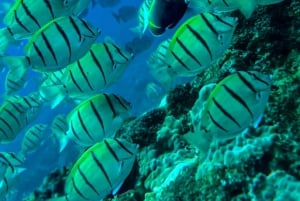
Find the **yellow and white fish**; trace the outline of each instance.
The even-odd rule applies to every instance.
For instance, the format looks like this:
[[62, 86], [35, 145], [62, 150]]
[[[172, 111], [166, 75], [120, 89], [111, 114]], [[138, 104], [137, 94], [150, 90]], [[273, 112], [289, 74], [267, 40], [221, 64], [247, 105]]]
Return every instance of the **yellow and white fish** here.
[[92, 95], [100, 92], [105, 88], [111, 85], [121, 77], [132, 58], [132, 54], [122, 49], [116, 45], [112, 43], [94, 43], [88, 53], [81, 58], [75, 62], [69, 65], [66, 70], [61, 79], [61, 83], [56, 85], [40, 87], [40, 92], [43, 97], [48, 100], [51, 100], [53, 108], [55, 106], [59, 103], [65, 98], [72, 99], [84, 99]]
[[79, 158], [73, 166], [69, 174], [65, 183], [65, 196], [60, 198], [55, 198], [51, 200], [56, 201], [65, 200], [72, 201], [100, 200], [111, 194], [116, 194], [119, 189], [122, 185], [124, 181], [128, 176], [132, 169], [138, 149], [138, 145], [130, 143], [122, 139], [106, 139], [97, 143], [84, 152]]
[[148, 27], [149, 21], [149, 12], [152, 1], [153, 0], [144, 0], [142, 4], [139, 9], [138, 14], [138, 26], [131, 28], [131, 32], [132, 31], [136, 33], [137, 33], [141, 38], [143, 34], [144, 34]]
[[[16, 0], [14, 4], [12, 5], [4, 18], [4, 23], [7, 27], [0, 29], [0, 55], [6, 50], [7, 46], [15, 40], [18, 40], [26, 38], [30, 36], [43, 26], [52, 20], [59, 17], [64, 16], [78, 15], [80, 13], [87, 7], [87, 3], [91, 0], [50, 0], [46, 1], [34, 0]], [[87, 2], [84, 5], [83, 2]]]
[[[6, 75], [5, 84], [5, 96], [10, 96], [14, 94], [20, 90], [26, 85], [27, 81], [27, 70], [25, 69], [21, 69], [15, 70], [17, 69], [12, 69], [11, 71], [10, 69]], [[21, 71], [23, 72], [20, 72]]]
[[24, 97], [16, 96], [10, 97], [6, 99], [0, 108], [0, 143], [7, 143], [15, 139], [18, 134], [30, 123], [36, 118], [40, 111], [44, 103], [44, 102], [40, 97], [38, 92], [34, 92], [29, 95]]
[[21, 155], [25, 157], [28, 153], [34, 151], [41, 143], [44, 138], [44, 134], [47, 128], [47, 125], [45, 124], [37, 124], [28, 129], [23, 138], [21, 145], [21, 150], [19, 153], [19, 155]]
[[119, 96], [112, 94], [98, 94], [82, 102], [76, 107], [67, 115], [66, 120], [68, 126], [68, 130], [64, 134], [60, 136], [60, 150], [63, 150], [66, 144], [68, 139], [72, 140], [77, 144], [84, 147], [90, 146], [101, 140], [105, 138], [109, 138], [114, 137], [115, 133], [120, 127], [122, 123], [125, 118], [129, 117], [129, 111], [131, 108], [130, 103], [123, 98]]
[[[61, 136], [66, 135], [66, 131], [68, 130], [68, 123], [67, 123], [65, 115], [61, 114], [60, 114], [56, 116], [52, 121], [50, 129], [51, 129], [51, 135], [54, 142], [54, 143], [59, 142], [60, 142]], [[65, 146], [62, 146], [60, 152], [61, 152], [64, 147]]]
[[[165, 64], [162, 66], [155, 66], [160, 73], [154, 73], [153, 76], [160, 80], [165, 79], [164, 84], [173, 81], [168, 78], [175, 78], [179, 76], [189, 77], [190, 76], [194, 76], [206, 69], [224, 53], [226, 49], [230, 46], [232, 37], [237, 24], [237, 19], [232, 17], [225, 16], [221, 17], [210, 13], [203, 13], [198, 15], [197, 15], [190, 18], [177, 30], [171, 39], [165, 58]], [[155, 68], [153, 72], [155, 72]]]
[[[240, 71], [226, 77], [214, 86], [203, 87], [200, 91], [199, 98], [195, 104], [191, 112], [191, 116], [193, 121], [194, 133], [190, 133], [185, 136], [191, 143], [196, 145], [206, 153], [212, 140], [224, 140], [236, 137], [236, 136], [244, 131], [251, 125], [256, 126], [261, 119], [269, 97], [272, 80], [270, 75], [263, 74], [255, 71]], [[209, 94], [207, 100], [206, 99], [205, 94]]]
[[279, 3], [285, 0], [190, 0], [190, 2], [189, 6], [199, 12], [210, 12], [218, 14], [224, 12], [231, 12], [236, 10], [240, 10], [240, 11], [246, 18], [250, 18], [255, 9], [258, 5], [269, 5]]

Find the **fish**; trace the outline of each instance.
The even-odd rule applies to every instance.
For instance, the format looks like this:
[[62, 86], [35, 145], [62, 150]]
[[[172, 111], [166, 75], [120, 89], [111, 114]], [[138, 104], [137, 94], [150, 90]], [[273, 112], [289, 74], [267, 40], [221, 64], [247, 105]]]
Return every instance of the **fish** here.
[[0, 152], [0, 163], [2, 164], [1, 167], [1, 172], [3, 172], [3, 168], [5, 171], [4, 171], [6, 174], [8, 168], [9, 169], [14, 173], [15, 172], [17, 168], [19, 168], [23, 167], [25, 160], [25, 158], [20, 155], [16, 154], [13, 152]]
[[[165, 83], [171, 83], [175, 77], [192, 77], [205, 70], [214, 62], [230, 47], [233, 34], [237, 25], [237, 18], [225, 16], [220, 16], [209, 13], [202, 13], [189, 18], [186, 22], [182, 24], [172, 37], [163, 63], [160, 65], [154, 65], [153, 72], [159, 71], [159, 76], [156, 80], [161, 80]], [[152, 75], [157, 77], [157, 72]]]
[[111, 85], [118, 80], [122, 76], [133, 57], [133, 54], [121, 48], [113, 43], [104, 42], [104, 43], [94, 43], [87, 54], [76, 62], [73, 63], [66, 67], [66, 72], [62, 76], [60, 84], [40, 87], [40, 94], [46, 99], [51, 101], [52, 108], [56, 107], [64, 98], [76, 100], [80, 99], [81, 100], [97, 93]]
[[134, 6], [129, 5], [125, 5], [120, 8], [119, 8], [117, 12], [112, 12], [112, 16], [115, 18], [118, 23], [122, 22], [121, 21], [126, 23], [127, 22], [134, 19], [138, 14], [138, 8]]
[[37, 117], [45, 102], [40, 96], [38, 92], [34, 92], [24, 97], [18, 96], [12, 96], [7, 98], [0, 107], [0, 143], [8, 143], [14, 140], [23, 129], [33, 121]]
[[60, 136], [60, 150], [63, 150], [69, 140], [73, 141], [77, 144], [83, 147], [88, 147], [103, 139], [113, 137], [122, 124], [123, 120], [130, 116], [129, 112], [131, 108], [130, 103], [120, 96], [112, 94], [97, 94], [82, 102], [73, 109], [66, 117], [65, 121], [67, 122], [68, 128], [64, 135]]
[[29, 128], [25, 134], [21, 143], [21, 150], [19, 153], [19, 155], [21, 155], [25, 157], [28, 153], [32, 152], [36, 149], [38, 148], [44, 138], [44, 135], [46, 130], [48, 126], [45, 124], [37, 124]]
[[20, 68], [22, 69], [18, 69], [22, 72], [18, 72], [18, 70], [13, 69], [8, 71], [7, 75], [6, 73], [5, 86], [5, 92], [4, 97], [13, 95], [14, 94], [15, 94], [26, 86], [27, 80], [27, 70], [23, 68]]
[[18, 82], [17, 78], [22, 78], [27, 72], [30, 66], [34, 70], [42, 72], [49, 72], [59, 70], [63, 68], [82, 57], [88, 51], [99, 35], [100, 33], [99, 29], [93, 26], [84, 20], [80, 18], [72, 16], [64, 17], [57, 18], [45, 25], [32, 36], [25, 48], [25, 56], [1, 56], [2, 61], [8, 65], [11, 71], [14, 71], [16, 77], [15, 82]]
[[190, 0], [190, 2], [189, 6], [195, 10], [202, 13], [203, 12], [211, 12], [217, 14], [224, 12], [231, 12], [237, 10], [238, 10], [243, 14], [246, 19], [249, 19], [252, 15], [255, 9], [258, 5], [269, 5], [279, 3], [285, 1], [283, 0], [250, 0], [246, 1], [242, 0]]
[[[215, 85], [208, 88], [202, 88], [199, 93], [199, 98], [194, 105], [190, 113], [194, 130], [194, 132], [190, 134], [186, 134], [185, 138], [193, 144], [197, 146], [206, 153], [209, 148], [210, 143], [215, 140], [219, 141], [231, 139], [244, 132], [251, 125], [256, 127], [261, 119], [268, 100], [272, 83], [272, 76], [255, 71], [239, 71], [226, 77]], [[203, 98], [204, 94], [209, 94], [207, 98]]]
[[153, 0], [144, 0], [142, 4], [139, 8], [138, 13], [138, 24], [137, 26], [130, 29], [133, 32], [138, 34], [140, 38], [141, 37], [142, 37], [146, 30], [147, 30], [149, 22], [149, 12], [152, 1]]
[[49, 22], [59, 17], [64, 16], [78, 15], [81, 11], [85, 9], [86, 4], [82, 4], [82, 3], [90, 0], [50, 0], [46, 1], [26, 0], [16, 0], [14, 4], [10, 8], [10, 9], [5, 16], [3, 21], [6, 26], [0, 30], [0, 54], [4, 53], [8, 45], [17, 40], [26, 39], [32, 35]]
[[149, 14], [149, 22], [148, 26], [151, 33], [156, 36], [162, 35], [165, 32], [167, 28], [170, 29], [174, 28], [180, 20], [184, 15], [187, 10], [188, 6], [188, 2], [185, 0], [153, 0], [150, 7]]
[[64, 74], [67, 70], [67, 68], [63, 68], [61, 69], [56, 71], [50, 72], [45, 72], [44, 74], [45, 78], [41, 84], [40, 83], [40, 88], [45, 87], [56, 85], [58, 85], [62, 83], [63, 76]]
[[120, 2], [120, 0], [95, 0], [96, 2], [97, 3], [102, 7], [104, 8], [113, 7], [119, 4]]
[[94, 200], [100, 200], [111, 194], [116, 194], [119, 189], [132, 170], [136, 155], [138, 151], [138, 145], [128, 142], [123, 139], [106, 139], [97, 143], [85, 151], [74, 164], [65, 182], [65, 200], [73, 201]]
[[135, 37], [131, 40], [125, 43], [125, 48], [126, 50], [134, 55], [136, 55], [143, 52], [147, 50], [151, 47], [154, 40], [153, 37], [147, 36], [148, 35], [144, 35], [140, 37]]

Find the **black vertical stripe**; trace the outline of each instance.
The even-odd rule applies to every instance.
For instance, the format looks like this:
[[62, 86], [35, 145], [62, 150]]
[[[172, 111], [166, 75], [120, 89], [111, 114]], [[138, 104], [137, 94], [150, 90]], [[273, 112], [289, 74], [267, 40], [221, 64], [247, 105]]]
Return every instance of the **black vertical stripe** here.
[[94, 101], [90, 101], [91, 107], [93, 111], [96, 116], [97, 119], [100, 124], [104, 135], [105, 135], [105, 132], [104, 123], [102, 119], [95, 106], [93, 102]]
[[73, 122], [71, 119], [71, 130], [73, 134], [77, 140], [81, 141], [81, 138], [80, 140], [79, 136], [74, 128]]
[[[116, 95], [112, 94], [112, 95], [124, 109], [127, 110], [130, 108], [130, 104], [128, 103], [124, 103], [124, 100], [123, 100], [119, 97]], [[127, 104], [129, 105], [126, 105]]]
[[129, 61], [130, 58], [127, 58], [126, 55], [124, 55], [120, 48], [116, 45], [112, 43], [110, 44], [116, 49], [119, 54], [120, 55], [127, 61]]
[[238, 78], [250, 89], [253, 93], [257, 93], [256, 89], [255, 88], [240, 72], [237, 72]]
[[233, 28], [234, 26], [228, 22], [224, 20], [219, 16], [214, 14], [212, 14], [217, 20], [228, 26]]
[[71, 24], [75, 30], [78, 36], [80, 42], [81, 41], [82, 41], [83, 38], [82, 37], [80, 30], [72, 16], [69, 16], [69, 21], [70, 19]]
[[4, 108], [4, 112], [5, 111], [15, 120], [19, 127], [21, 126], [19, 119], [15, 116], [15, 114], [11, 112], [11, 111], [6, 108]]
[[115, 64], [112, 54], [109, 49], [107, 45], [108, 44], [103, 43], [105, 49], [107, 53], [112, 64]]
[[181, 65], [183, 67], [188, 71], [192, 70], [187, 66], [186, 65], [177, 55], [174, 51], [171, 51], [171, 53], [174, 57]]
[[237, 94], [234, 91], [224, 84], [222, 85], [229, 94], [236, 100], [247, 110], [250, 115], [253, 120], [254, 118], [254, 116], [252, 112], [245, 101]]
[[198, 59], [194, 56], [192, 52], [183, 44], [181, 40], [177, 37], [176, 40], [179, 45], [194, 61], [196, 61], [197, 64], [201, 66], [202, 66]]
[[61, 26], [56, 22], [54, 22], [55, 25], [57, 29], [63, 38], [67, 46], [69, 52], [68, 56], [69, 54], [69, 62], [72, 63], [70, 62], [72, 57], [72, 53], [71, 44], [69, 39], [67, 35]]
[[105, 84], [107, 84], [106, 78], [102, 67], [95, 54], [93, 50], [94, 49], [90, 49], [90, 55], [91, 55], [94, 62], [97, 66], [100, 71]]
[[37, 54], [40, 58], [42, 61], [44, 66], [46, 66], [46, 61], [43, 54], [35, 42], [32, 43], [35, 50]]
[[3, 159], [4, 163], [9, 166], [12, 170], [13, 173], [15, 171], [14, 167], [11, 163], [6, 157], [3, 153], [0, 153], [0, 159]]
[[94, 32], [90, 27], [86, 21], [80, 18], [78, 18], [82, 23], [86, 29], [90, 31], [91, 35], [93, 36], [96, 34]]
[[14, 34], [9, 26], [8, 25], [7, 30], [11, 36], [14, 36]]
[[81, 92], [83, 92], [83, 91], [77, 82], [73, 75], [73, 74], [72, 70], [68, 71], [70, 72], [70, 76], [72, 81], [75, 85], [77, 89]]
[[80, 122], [80, 124], [84, 131], [88, 136], [90, 139], [90, 140], [94, 141], [93, 137], [92, 137], [87, 128], [84, 122], [83, 121], [83, 120], [81, 116], [80, 110], [78, 110], [77, 115]]
[[203, 45], [206, 49], [208, 52], [210, 56], [211, 61], [213, 58], [212, 53], [207, 43], [201, 35], [189, 25], [187, 25], [188, 30], [195, 36], [198, 41], [199, 39], [199, 42], [203, 44]]
[[25, 12], [34, 22], [39, 28], [41, 27], [37, 19], [33, 16], [28, 7], [25, 3], [24, 0], [21, 0], [21, 2], [22, 6], [25, 11]]
[[6, 120], [1, 117], [0, 116], [0, 121], [1, 121], [8, 127], [12, 134], [13, 133], [14, 134], [13, 128], [11, 126]]
[[110, 108], [113, 113], [113, 117], [116, 117], [117, 115], [117, 113], [112, 102], [107, 94], [103, 94]]
[[72, 184], [75, 190], [79, 196], [86, 200], [90, 200], [81, 193], [83, 192], [80, 192], [80, 191], [76, 185], [74, 178], [72, 178]]
[[104, 143], [109, 152], [110, 152], [116, 161], [119, 162], [120, 160], [117, 154], [116, 153], [107, 141], [108, 140], [103, 140]]
[[17, 157], [14, 153], [10, 152], [8, 153], [11, 157], [12, 158], [19, 162], [21, 165], [23, 162], [23, 161]]
[[228, 0], [222, 0], [224, 4], [228, 7], [229, 7], [229, 5], [227, 1]]
[[92, 150], [91, 155], [92, 153], [92, 157], [97, 166], [99, 167], [101, 171], [104, 175], [106, 179], [106, 180], [108, 183], [111, 189], [112, 189], [112, 184], [107, 173], [104, 168], [104, 167], [97, 157], [96, 156], [94, 152]]
[[5, 185], [6, 188], [4, 189], [6, 189], [6, 193], [9, 193], [9, 189], [8, 182], [6, 177], [3, 178]]
[[52, 6], [49, 0], [43, 0], [43, 1], [46, 5], [50, 12], [52, 19], [56, 18], [55, 17]]
[[235, 118], [227, 111], [226, 110], [215, 98], [211, 99], [213, 100], [213, 102], [222, 113], [228, 118], [232, 121], [239, 127], [241, 128], [241, 126]]
[[44, 41], [52, 56], [57, 66], [58, 64], [59, 66], [55, 51], [54, 50], [51, 44], [48, 39], [44, 33], [43, 31], [41, 34], [41, 35]]
[[264, 80], [259, 77], [254, 73], [250, 72], [245, 72], [247, 73], [255, 78], [255, 79], [268, 86], [270, 86], [270, 83]]
[[32, 144], [30, 145], [28, 146], [30, 147], [37, 145], [35, 144], [37, 143], [28, 137], [27, 138], [27, 142], [30, 142]]
[[83, 173], [80, 167], [80, 165], [78, 165], [78, 169], [81, 176], [86, 184], [99, 196], [100, 196], [100, 195], [97, 190], [93, 185], [94, 184], [90, 183], [88, 179], [84, 173], [84, 171]]
[[216, 121], [211, 114], [210, 111], [207, 111], [208, 114], [210, 119], [211, 119], [214, 125], [217, 126], [217, 127], [225, 132], [228, 132], [228, 130], [221, 126], [221, 124]]
[[133, 155], [135, 154], [128, 149], [127, 148], [122, 142], [117, 139], [114, 139], [122, 149], [126, 151], [128, 154]]
[[19, 113], [21, 114], [22, 113], [24, 112], [20, 109], [20, 106], [17, 106], [15, 103], [8, 100], [5, 100], [10, 103], [13, 108]]
[[31, 32], [20, 20], [17, 14], [16, 9], [14, 12], [14, 16], [16, 20], [16, 21], [26, 32], [31, 33]]
[[91, 87], [91, 83], [90, 83], [88, 78], [85, 73], [80, 62], [80, 60], [78, 60], [77, 63], [78, 66], [82, 76], [83, 76], [90, 89], [90, 90], [94, 90], [92, 86]]
[[10, 138], [9, 137], [6, 133], [6, 131], [4, 131], [4, 129], [0, 127], [1, 134], [5, 136], [6, 138]]
[[200, 15], [207, 27], [217, 36], [219, 35], [219, 34], [215, 28], [206, 17], [202, 12]]

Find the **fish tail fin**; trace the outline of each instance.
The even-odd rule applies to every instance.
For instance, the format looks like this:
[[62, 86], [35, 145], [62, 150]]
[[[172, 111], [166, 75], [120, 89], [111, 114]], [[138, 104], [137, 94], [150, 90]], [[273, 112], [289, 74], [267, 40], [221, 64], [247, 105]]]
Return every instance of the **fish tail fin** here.
[[246, 19], [249, 19], [254, 11], [257, 5], [257, 1], [255, 0], [250, 0], [246, 1], [240, 1], [240, 5], [239, 8], [240, 12], [244, 15]]
[[56, 107], [66, 98], [66, 94], [67, 92], [63, 85], [54, 85], [52, 86], [48, 86], [40, 87], [39, 92], [40, 92], [40, 96], [44, 99], [50, 102], [51, 106], [52, 109]]
[[269, 5], [279, 3], [285, 1], [283, 0], [257, 0], [257, 4], [260, 5]]
[[59, 152], [61, 153], [66, 147], [69, 141], [70, 140], [66, 137], [68, 136], [62, 136], [64, 137], [60, 137], [59, 142]]
[[115, 18], [118, 23], [120, 23], [121, 19], [119, 15], [117, 13], [113, 12], [112, 11], [112, 16]]
[[0, 55], [4, 53], [6, 50], [9, 44], [14, 41], [14, 39], [10, 32], [9, 32], [8, 28], [3, 28], [1, 29], [0, 30]]

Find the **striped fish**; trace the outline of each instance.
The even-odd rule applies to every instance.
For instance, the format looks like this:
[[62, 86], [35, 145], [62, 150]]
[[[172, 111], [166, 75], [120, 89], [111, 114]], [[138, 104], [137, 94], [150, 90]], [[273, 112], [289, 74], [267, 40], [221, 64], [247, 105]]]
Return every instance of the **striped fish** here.
[[248, 1], [242, 0], [194, 0], [190, 0], [190, 7], [193, 8], [199, 12], [211, 12], [216, 13], [227, 12], [231, 12], [236, 10], [240, 10], [243, 15], [247, 18], [250, 18], [257, 5], [267, 5], [279, 3], [285, 0], [246, 0]]
[[138, 149], [137, 145], [128, 142], [122, 139], [107, 139], [98, 143], [91, 147], [82, 154], [73, 166], [67, 178], [65, 185], [65, 199], [69, 201], [101, 200], [110, 194], [115, 194], [129, 174], [133, 166]]
[[152, 1], [153, 0], [144, 0], [142, 4], [139, 9], [138, 14], [138, 26], [135, 27], [130, 29], [132, 31], [136, 33], [141, 37], [143, 37], [142, 36], [146, 30], [148, 26], [149, 22], [149, 12]]
[[[201, 108], [199, 113], [194, 113], [192, 118], [194, 121], [195, 136], [198, 140], [221, 140], [233, 138], [247, 129], [251, 125], [257, 126], [262, 116], [269, 97], [272, 80], [270, 76], [254, 71], [239, 71], [227, 77], [216, 84], [205, 102], [195, 104], [192, 111], [196, 111], [195, 107]], [[210, 145], [207, 141], [202, 144]]]
[[4, 101], [0, 108], [0, 143], [7, 143], [15, 139], [18, 134], [30, 123], [36, 118], [43, 105], [43, 101], [40, 97], [38, 93], [33, 93], [29, 95], [24, 97], [15, 96], [10, 97]]
[[[19, 76], [17, 77], [23, 77], [22, 73], [25, 74], [28, 70], [29, 66], [38, 71], [55, 71], [63, 68], [82, 57], [83, 55], [87, 53], [91, 46], [97, 38], [100, 33], [98, 29], [85, 21], [77, 17], [70, 17], [63, 17], [57, 18], [45, 25], [31, 37], [25, 48], [25, 56], [16, 57], [12, 56], [13, 57], [3, 56], [1, 59], [8, 64], [11, 70], [15, 71]], [[13, 81], [18, 82], [17, 78]]]
[[37, 124], [28, 129], [28, 130], [25, 134], [22, 141], [20, 155], [26, 156], [28, 153], [34, 151], [40, 145], [42, 141], [44, 136], [43, 136], [47, 128], [47, 125], [45, 124]]
[[225, 51], [230, 45], [231, 41], [237, 22], [237, 18], [227, 17], [220, 17], [216, 15], [208, 13], [204, 13], [195, 16], [189, 19], [176, 31], [171, 40], [166, 58], [166, 62], [168, 63], [168, 68], [179, 76], [193, 76], [209, 67], [213, 61], [217, 60]]
[[64, 1], [60, 0], [16, 0], [9, 10], [4, 18], [4, 23], [7, 27], [0, 30], [0, 53], [4, 52], [7, 46], [15, 40], [23, 39], [30, 36], [34, 33], [39, 29], [50, 21], [62, 16], [78, 15], [82, 11], [88, 6], [79, 2], [88, 1], [90, 0], [68, 0]]
[[[105, 138], [113, 137], [115, 133], [120, 127], [123, 121], [123, 119], [129, 116], [129, 111], [131, 107], [129, 103], [124, 99], [122, 97], [111, 94], [98, 94], [86, 100], [81, 103], [68, 114], [66, 119], [68, 124], [68, 129], [66, 133], [67, 138], [71, 139], [80, 145], [85, 147], [90, 146], [101, 140]], [[63, 141], [64, 136], [61, 136]]]
[[63, 76], [66, 71], [67, 68], [64, 68], [60, 69], [60, 70], [47, 73], [44, 74], [46, 78], [42, 83], [40, 86], [41, 87], [46, 87], [56, 85], [62, 84], [61, 83], [62, 78], [63, 80]]
[[21, 69], [20, 68], [21, 72], [18, 70], [11, 70], [7, 73], [5, 81], [5, 96], [9, 96], [14, 94], [20, 90], [24, 87], [27, 81], [27, 70], [25, 69]]
[[52, 101], [52, 106], [56, 105], [63, 100], [62, 99], [66, 97], [72, 99], [83, 99], [89, 97], [90, 95], [98, 93], [105, 88], [111, 85], [121, 77], [132, 58], [132, 55], [128, 52], [120, 48], [112, 43], [95, 43], [91, 48], [87, 54], [76, 62], [69, 65], [65, 73], [62, 77], [61, 84], [45, 87], [41, 87], [40, 90], [41, 95], [47, 99]]

